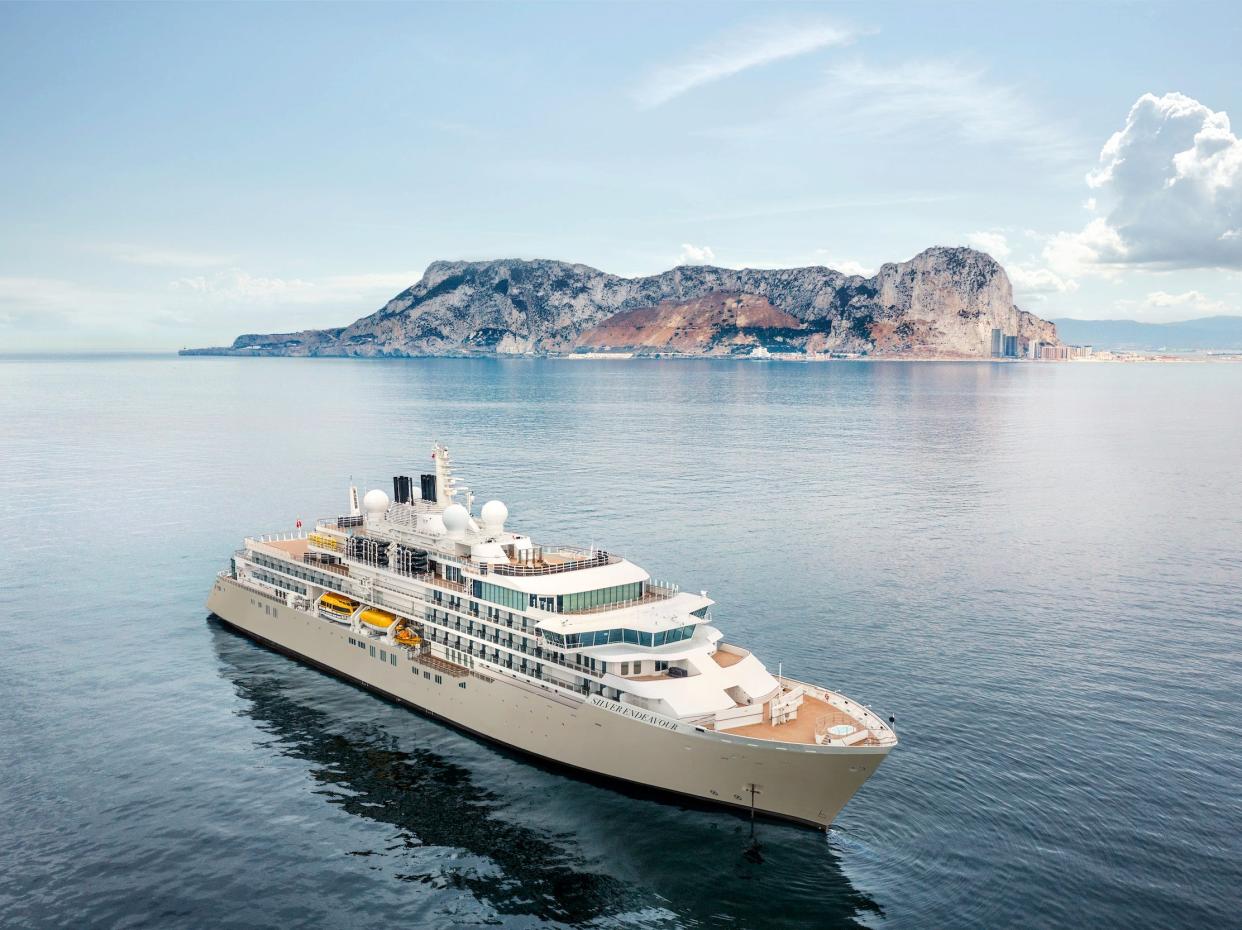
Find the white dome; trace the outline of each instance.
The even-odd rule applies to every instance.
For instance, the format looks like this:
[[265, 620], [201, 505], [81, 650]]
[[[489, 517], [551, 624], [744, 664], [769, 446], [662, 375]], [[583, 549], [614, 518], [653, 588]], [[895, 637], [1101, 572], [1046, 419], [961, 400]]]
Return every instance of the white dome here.
[[431, 514], [423, 519], [421, 527], [424, 531], [436, 535], [444, 535], [447, 531], [440, 514]]
[[363, 499], [363, 508], [369, 513], [384, 513], [388, 508], [390, 501], [388, 495], [383, 491], [379, 489], [372, 489], [366, 493]]
[[450, 505], [443, 511], [442, 520], [449, 534], [458, 535], [464, 532], [469, 522], [469, 513], [463, 505], [454, 503]]
[[498, 530], [502, 528], [509, 514], [507, 506], [501, 500], [491, 500], [484, 504], [481, 510], [481, 517], [483, 522], [487, 527]]

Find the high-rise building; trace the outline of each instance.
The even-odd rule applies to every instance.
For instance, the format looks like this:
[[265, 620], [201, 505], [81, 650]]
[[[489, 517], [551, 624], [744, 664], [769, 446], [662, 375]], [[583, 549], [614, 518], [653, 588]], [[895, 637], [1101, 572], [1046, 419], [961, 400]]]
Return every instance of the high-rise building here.
[[1003, 357], [1014, 358], [1018, 357], [1018, 337], [1006, 335], [1003, 338]]
[[993, 328], [991, 332], [991, 346], [990, 355], [993, 357], [1001, 357], [1003, 353], [1003, 332], [998, 328]]

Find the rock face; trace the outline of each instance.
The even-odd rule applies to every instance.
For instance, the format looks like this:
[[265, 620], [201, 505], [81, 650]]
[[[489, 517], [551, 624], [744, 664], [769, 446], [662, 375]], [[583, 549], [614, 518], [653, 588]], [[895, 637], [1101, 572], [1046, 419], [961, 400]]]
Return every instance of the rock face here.
[[596, 350], [656, 351], [695, 355], [728, 355], [774, 344], [797, 345], [805, 335], [805, 325], [795, 317], [775, 308], [764, 297], [726, 292], [713, 292], [705, 296], [684, 301], [664, 301], [656, 306], [617, 313], [583, 333], [576, 341], [575, 347]]
[[655, 276], [626, 279], [584, 265], [547, 261], [433, 262], [421, 280], [374, 313], [342, 328], [269, 335], [243, 335], [227, 348], [186, 350], [188, 354], [355, 356], [487, 355], [561, 353], [580, 348], [623, 348], [679, 354], [745, 354], [757, 347], [801, 353], [860, 353], [885, 356], [988, 357], [993, 327], [1028, 344], [1029, 340], [1057, 343], [1055, 326], [1013, 306], [1011, 285], [1002, 267], [988, 255], [967, 248], [929, 248], [908, 262], [884, 264], [875, 277], [847, 276], [825, 267], [767, 270], [682, 266]]

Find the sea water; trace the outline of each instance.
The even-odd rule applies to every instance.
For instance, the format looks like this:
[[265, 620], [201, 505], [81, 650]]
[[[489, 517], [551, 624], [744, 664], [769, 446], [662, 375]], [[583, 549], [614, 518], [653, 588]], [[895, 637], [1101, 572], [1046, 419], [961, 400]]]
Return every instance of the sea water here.
[[[503, 360], [301, 360], [114, 356], [0, 359], [0, 494], [6, 523], [0, 567], [3, 643], [0, 647], [0, 924], [15, 926], [346, 926], [836, 927], [1237, 927], [1241, 884], [1242, 366], [1223, 364], [1001, 364]], [[760, 822], [756, 862], [745, 819], [585, 782], [473, 739], [255, 645], [208, 619], [205, 595], [244, 534], [286, 530], [345, 509], [348, 484], [391, 489], [391, 476], [429, 470], [431, 442], [443, 440], [477, 499], [503, 498], [515, 525], [548, 543], [603, 546], [716, 601], [715, 623], [774, 669], [839, 690], [895, 717], [902, 742], [827, 833]]]

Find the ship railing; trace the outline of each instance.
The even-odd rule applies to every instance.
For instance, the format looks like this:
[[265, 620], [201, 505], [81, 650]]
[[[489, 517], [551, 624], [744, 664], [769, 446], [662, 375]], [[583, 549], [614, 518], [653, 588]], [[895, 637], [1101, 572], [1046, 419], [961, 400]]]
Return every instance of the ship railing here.
[[713, 713], [703, 714], [684, 718], [680, 718], [680, 722], [690, 725], [711, 729], [715, 729], [716, 715], [713, 711]]
[[263, 534], [247, 537], [253, 541], [262, 543], [294, 540], [307, 538], [308, 534], [308, 530], [295, 530], [289, 531]]
[[296, 592], [290, 592], [277, 586], [255, 579], [244, 577], [233, 577], [229, 572], [220, 572], [222, 576], [226, 575], [240, 586], [272, 598], [279, 600], [283, 603], [287, 603], [290, 593], [296, 596]]
[[804, 682], [783, 678], [782, 682], [787, 686], [801, 686], [806, 693], [824, 702], [849, 717], [854, 725], [860, 727], [860, 731], [868, 734], [873, 745], [895, 745], [897, 741], [896, 733], [886, 720], [868, 706], [859, 704], [839, 693]]
[[[517, 577], [549, 575], [620, 563], [623, 558], [603, 550], [593, 550], [567, 546], [552, 547], [538, 547], [529, 551], [529, 555], [518, 553], [515, 560], [508, 563], [486, 563], [470, 561], [471, 566], [481, 574], [492, 574]], [[564, 561], [552, 562], [544, 561], [549, 556], [564, 557]]]
[[[579, 665], [542, 652], [542, 647], [527, 647], [517, 642], [511, 644], [504, 640], [479, 633], [471, 633], [464, 628], [460, 629], [451, 625], [442, 625], [440, 621], [423, 621], [432, 641], [442, 641], [446, 646], [449, 637], [462, 637], [471, 642], [489, 646], [496, 646], [510, 654], [517, 654], [535, 663], [560, 666], [581, 676], [603, 682], [603, 673], [591, 670], [589, 666]], [[470, 654], [469, 650], [463, 650]]]

